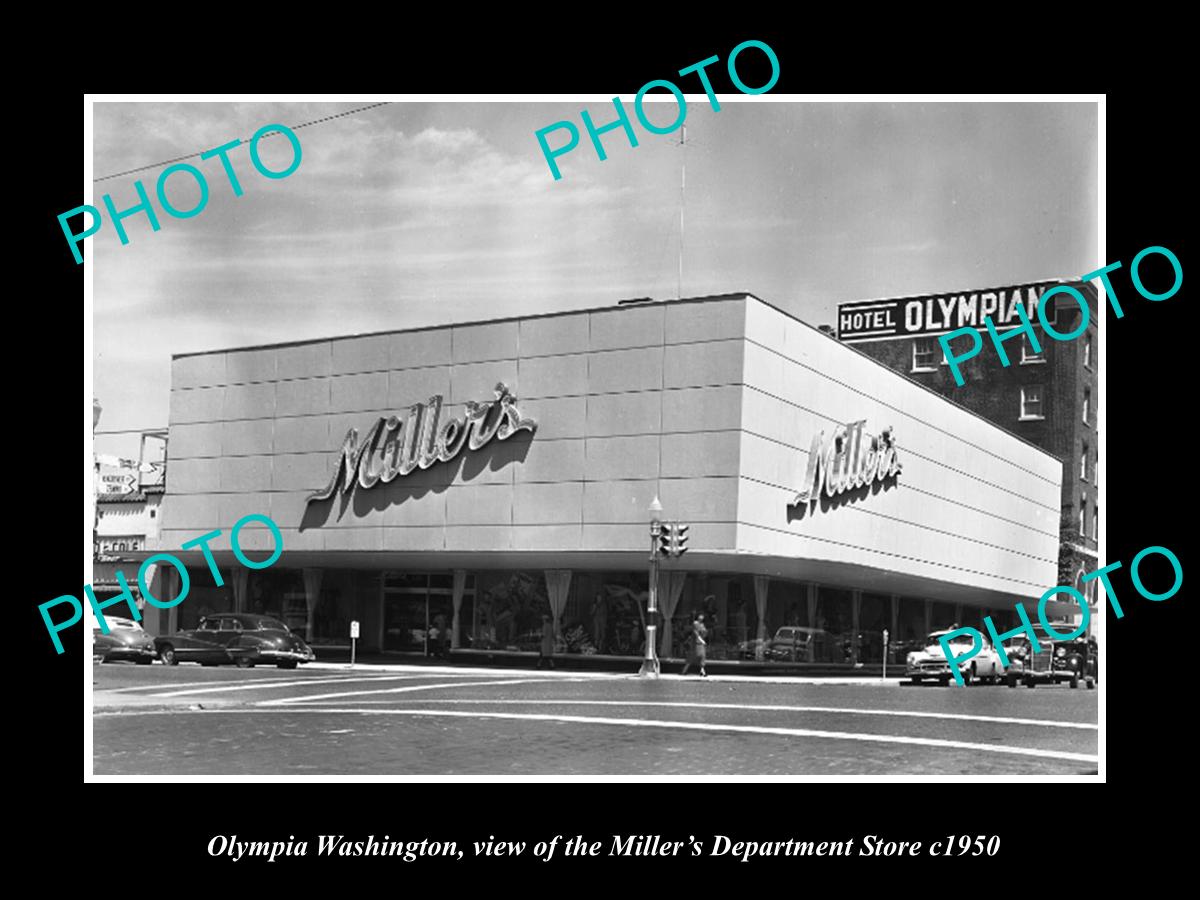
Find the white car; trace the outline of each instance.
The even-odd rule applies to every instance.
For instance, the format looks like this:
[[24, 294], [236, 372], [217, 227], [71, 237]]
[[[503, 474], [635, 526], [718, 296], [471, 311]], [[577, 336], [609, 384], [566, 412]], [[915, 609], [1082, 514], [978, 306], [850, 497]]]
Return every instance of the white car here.
[[[952, 678], [949, 662], [942, 649], [939, 639], [955, 629], [947, 629], [929, 634], [926, 639], [926, 645], [923, 650], [908, 653], [906, 664], [906, 674], [915, 685], [926, 679], [935, 680], [944, 685], [949, 684]], [[959, 670], [965, 685], [983, 682], [994, 684], [1003, 676], [1004, 669], [995, 650], [985, 637], [979, 653], [959, 664]], [[971, 635], [961, 634], [954, 637], [949, 643], [950, 652], [957, 657], [968, 653], [973, 644]]]

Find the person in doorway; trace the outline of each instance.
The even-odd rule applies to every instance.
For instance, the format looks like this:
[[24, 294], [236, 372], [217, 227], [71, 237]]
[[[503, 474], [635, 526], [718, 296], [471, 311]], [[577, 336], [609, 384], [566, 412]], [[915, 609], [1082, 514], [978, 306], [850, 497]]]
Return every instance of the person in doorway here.
[[691, 645], [688, 658], [683, 668], [682, 674], [686, 675], [690, 667], [694, 664], [698, 666], [701, 677], [707, 677], [705, 666], [706, 660], [707, 628], [704, 621], [705, 617], [703, 613], [699, 613], [692, 624]]
[[426, 650], [426, 656], [430, 656], [437, 657], [440, 644], [440, 630], [436, 622], [431, 624], [427, 633]]
[[541, 669], [544, 663], [548, 662], [551, 669], [555, 668], [553, 657], [555, 646], [555, 636], [553, 624], [550, 616], [543, 614], [542, 635], [539, 647], [539, 654], [537, 668]]

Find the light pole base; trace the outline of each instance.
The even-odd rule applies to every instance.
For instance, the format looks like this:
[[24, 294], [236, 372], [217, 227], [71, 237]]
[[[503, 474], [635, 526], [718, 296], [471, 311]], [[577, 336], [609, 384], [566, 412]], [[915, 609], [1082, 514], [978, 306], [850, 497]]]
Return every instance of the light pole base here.
[[645, 659], [638, 674], [642, 678], [658, 678], [660, 673], [659, 661], [656, 659], [653, 660]]

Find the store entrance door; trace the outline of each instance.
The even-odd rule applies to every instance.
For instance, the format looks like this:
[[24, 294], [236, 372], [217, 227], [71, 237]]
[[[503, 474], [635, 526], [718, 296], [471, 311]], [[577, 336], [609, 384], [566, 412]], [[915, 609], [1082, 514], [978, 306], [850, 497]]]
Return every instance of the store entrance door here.
[[429, 656], [438, 655], [449, 646], [450, 628], [453, 617], [453, 576], [448, 573], [408, 573], [391, 572], [384, 575], [382, 590], [382, 616], [384, 627], [383, 649], [387, 651], [417, 653]]

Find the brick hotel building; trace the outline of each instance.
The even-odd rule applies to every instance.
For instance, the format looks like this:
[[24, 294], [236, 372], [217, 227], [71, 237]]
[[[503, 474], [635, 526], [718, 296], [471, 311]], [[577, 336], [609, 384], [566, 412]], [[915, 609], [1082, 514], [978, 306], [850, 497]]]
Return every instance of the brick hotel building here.
[[[1013, 604], [1056, 582], [1063, 463], [1028, 436], [946, 398], [947, 394], [744, 293], [179, 355], [172, 362], [167, 488], [159, 544], [140, 553], [175, 552], [189, 567], [190, 593], [170, 611], [146, 607], [148, 631], [165, 633], [221, 611], [270, 612], [308, 636], [323, 659], [336, 656], [353, 620], [361, 622], [360, 651], [424, 654], [432, 624], [448, 629], [453, 654], [481, 656], [536, 648], [543, 613], [553, 616], [562, 653], [640, 655], [645, 625], [650, 503], [659, 496], [667, 519], [691, 524], [689, 552], [662, 565], [660, 655], [677, 657], [690, 615], [703, 609], [712, 624], [709, 659], [763, 659], [763, 643], [785, 624], [818, 629], [804, 661], [829, 664], [880, 663], [883, 630], [890, 632], [892, 656], [928, 631], [995, 612], [1000, 625], [1014, 625]], [[228, 542], [231, 526], [246, 514], [267, 514], [283, 529], [283, 556], [268, 569], [253, 572], [235, 561]], [[216, 588], [200, 550], [179, 552], [182, 544], [215, 529], [223, 534], [211, 544], [226, 585]], [[177, 597], [179, 578], [172, 566], [159, 564], [151, 582], [158, 598]], [[270, 532], [248, 526], [240, 542], [248, 549], [270, 550]], [[1055, 401], [1043, 392], [1040, 429], [1054, 428]], [[1055, 366], [1072, 345], [1051, 345], [1042, 370]]]

